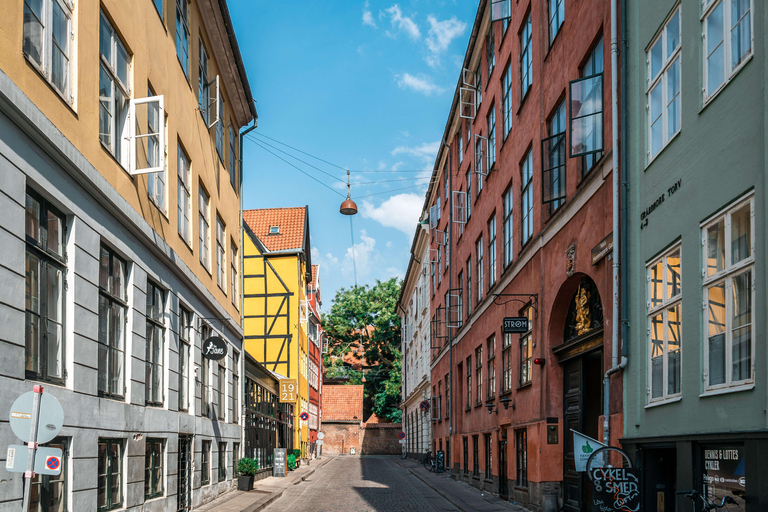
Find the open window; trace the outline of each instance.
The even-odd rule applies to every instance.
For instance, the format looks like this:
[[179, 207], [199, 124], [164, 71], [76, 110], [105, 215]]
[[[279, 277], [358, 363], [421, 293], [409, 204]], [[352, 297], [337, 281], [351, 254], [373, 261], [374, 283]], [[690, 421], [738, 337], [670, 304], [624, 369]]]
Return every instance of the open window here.
[[474, 86], [468, 87], [460, 87], [460, 118], [473, 119], [476, 117], [476, 94], [477, 92]]
[[566, 137], [566, 133], [560, 133], [542, 140], [542, 204], [553, 203], [560, 200], [564, 200], [566, 196], [566, 154], [565, 156]]
[[511, 0], [491, 0], [491, 22], [504, 20], [511, 18]]
[[432, 205], [429, 210], [429, 223], [430, 229], [436, 229], [440, 218], [440, 205]]
[[463, 191], [453, 191], [453, 222], [462, 225], [467, 224], [468, 214], [468, 208], [467, 193]]
[[603, 106], [603, 74], [601, 73], [569, 82], [570, 130], [570, 144], [569, 157], [583, 156], [598, 153], [604, 151]]
[[[433, 277], [433, 269], [434, 269], [433, 265], [429, 263], [431, 262], [427, 262], [422, 265], [422, 271], [423, 275], [431, 277], [432, 275]], [[426, 284], [424, 288], [426, 291]]]
[[445, 307], [442, 306], [437, 308], [436, 313], [431, 322], [430, 328], [431, 336], [431, 349], [441, 349], [448, 338], [445, 328]]
[[441, 415], [439, 410], [439, 406], [438, 397], [433, 397], [430, 398], [431, 405], [430, 409], [431, 413], [431, 421], [437, 421], [441, 419]]
[[462, 294], [463, 290], [460, 288], [452, 288], [448, 295], [448, 304], [446, 313], [447, 315], [447, 326], [450, 328], [458, 328], [462, 326], [462, 319], [463, 307]]
[[211, 128], [221, 121], [221, 109], [222, 101], [220, 91], [220, 76], [218, 75], [207, 85], [209, 97], [207, 112], [208, 112], [207, 123], [207, 128]]
[[468, 88], [475, 88], [477, 84], [476, 83], [475, 72], [465, 68], [462, 71], [462, 86]]
[[130, 100], [129, 113], [129, 131], [128, 138], [130, 155], [129, 170], [132, 175], [160, 172], [165, 171], [165, 122], [164, 97], [160, 95]]
[[487, 176], [490, 168], [490, 157], [488, 149], [488, 139], [475, 133], [475, 173], [483, 176]]
[[447, 232], [437, 229], [433, 229], [433, 236], [435, 244], [443, 246], [447, 245]]

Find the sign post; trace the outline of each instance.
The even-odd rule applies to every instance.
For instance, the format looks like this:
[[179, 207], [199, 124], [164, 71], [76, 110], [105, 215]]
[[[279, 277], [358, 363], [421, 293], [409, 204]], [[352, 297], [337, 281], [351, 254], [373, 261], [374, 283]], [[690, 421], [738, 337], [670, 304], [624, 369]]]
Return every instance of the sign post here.
[[325, 436], [324, 432], [320, 431], [322, 432], [318, 432], [317, 437], [318, 439], [317, 444], [319, 447], [317, 457], [319, 459], [321, 458], [322, 448], [322, 446], [324, 442], [323, 440]]
[[[43, 474], [58, 474], [61, 470], [61, 459], [62, 453], [60, 449], [40, 448], [38, 443], [47, 443], [56, 437], [63, 425], [63, 410], [59, 402], [54, 396], [49, 394], [43, 395], [43, 386], [35, 385], [32, 392], [25, 393], [16, 399], [12, 405], [9, 414], [9, 423], [14, 433], [23, 441], [27, 443], [26, 447], [15, 445], [9, 445], [6, 462], [6, 467], [9, 471], [24, 472], [24, 479], [28, 480], [24, 488], [22, 508], [24, 512], [28, 511], [31, 489], [31, 479], [35, 477], [36, 472]], [[36, 455], [40, 456], [40, 461], [36, 461]]]

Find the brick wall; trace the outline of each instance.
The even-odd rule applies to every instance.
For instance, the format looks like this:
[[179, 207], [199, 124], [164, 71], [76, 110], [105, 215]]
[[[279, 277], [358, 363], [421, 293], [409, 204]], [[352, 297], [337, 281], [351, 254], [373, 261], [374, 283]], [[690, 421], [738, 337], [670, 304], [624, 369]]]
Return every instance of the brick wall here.
[[350, 454], [350, 449], [354, 447], [356, 455], [361, 453], [360, 440], [361, 424], [357, 422], [351, 423], [336, 423], [324, 421], [322, 425], [322, 430], [325, 434], [323, 441], [323, 445], [322, 454], [332, 455]]
[[399, 443], [398, 435], [402, 430], [402, 425], [394, 423], [364, 423], [361, 430], [362, 446], [362, 453], [370, 455], [375, 454], [381, 455], [386, 454], [400, 454], [403, 448]]

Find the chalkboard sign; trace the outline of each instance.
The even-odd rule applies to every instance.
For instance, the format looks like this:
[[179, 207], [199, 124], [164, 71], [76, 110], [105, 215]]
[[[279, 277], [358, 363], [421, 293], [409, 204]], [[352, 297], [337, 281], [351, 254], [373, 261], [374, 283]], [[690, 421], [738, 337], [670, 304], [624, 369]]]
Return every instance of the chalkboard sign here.
[[436, 465], [436, 472], [439, 473], [443, 473], [445, 470], [445, 456], [444, 451], [441, 450], [437, 452]]
[[274, 448], [273, 467], [273, 476], [278, 477], [286, 477], [287, 463], [286, 448]]
[[593, 512], [640, 512], [639, 470], [634, 468], [614, 468], [606, 467], [591, 469], [594, 490], [593, 497]]

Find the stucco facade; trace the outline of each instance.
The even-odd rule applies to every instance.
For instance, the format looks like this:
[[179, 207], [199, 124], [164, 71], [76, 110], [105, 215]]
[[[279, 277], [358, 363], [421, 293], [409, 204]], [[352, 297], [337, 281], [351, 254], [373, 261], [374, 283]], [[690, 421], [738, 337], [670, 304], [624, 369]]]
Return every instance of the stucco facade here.
[[[119, 2], [43, 2], [42, 27], [38, 31], [21, 3], [4, 3], [0, 12], [0, 102], [0, 197], [3, 201], [0, 312], [6, 326], [0, 340], [0, 382], [7, 392], [0, 404], [0, 417], [7, 418], [12, 399], [39, 383], [60, 401], [65, 412], [64, 427], [54, 443], [64, 448], [63, 473], [58, 479], [37, 476], [41, 489], [63, 509], [189, 510], [231, 489], [242, 437], [242, 337], [238, 286], [240, 238], [238, 132], [256, 116], [225, 3], [202, 1], [189, 3], [187, 73], [180, 67], [175, 36], [176, 4], [168, 1], [135, 5]], [[197, 93], [199, 39], [210, 54], [206, 70], [212, 77], [219, 76], [223, 101], [218, 124], [227, 128], [217, 156], [217, 128], [208, 129], [200, 114]], [[9, 473], [0, 467], [0, 510], [16, 510], [20, 505], [23, 487], [18, 473]], [[153, 93], [157, 109], [125, 119], [107, 97], [115, 88], [125, 95], [125, 108]], [[227, 356], [218, 362], [203, 358], [203, 341], [214, 334], [227, 344]], [[137, 158], [122, 152], [122, 133], [133, 135], [131, 121], [155, 126], [136, 130]], [[18, 442], [5, 420], [0, 420], [0, 445]], [[187, 202], [177, 194], [182, 173], [186, 179]], [[115, 124], [107, 123], [100, 106], [108, 104]], [[51, 56], [52, 37], [65, 58]], [[143, 158], [156, 172], [139, 174]], [[205, 209], [198, 209], [199, 190], [206, 191]], [[209, 230], [200, 232], [200, 215], [207, 216]], [[178, 168], [184, 152], [187, 173]]]
[[[764, 1], [744, 2], [746, 23], [725, 31], [724, 53], [709, 53], [717, 45], [715, 20], [737, 26], [730, 3], [712, 2], [705, 9], [701, 2], [652, 0], [642, 5], [630, 2], [627, 13], [628, 137], [626, 143], [630, 185], [627, 239], [629, 243], [630, 364], [626, 372], [624, 445], [643, 469], [643, 494], [649, 511], [659, 502], [669, 510], [692, 510], [689, 500], [674, 495], [674, 491], [690, 489], [734, 497], [739, 503], [728, 509], [754, 511], [768, 509], [765, 470], [768, 442], [766, 364], [766, 167], [766, 42], [764, 30], [768, 14]], [[658, 112], [666, 129], [657, 135], [650, 123], [648, 105], [659, 80], [669, 82], [672, 73], [680, 73], [670, 88], [680, 95], [672, 107]], [[661, 56], [651, 70], [647, 62], [651, 53]], [[741, 47], [729, 34], [741, 34]]]
[[428, 259], [429, 233], [425, 226], [418, 224], [411, 250], [411, 258], [402, 286], [398, 307], [401, 318], [402, 385], [402, 403], [403, 415], [402, 428], [406, 435], [404, 448], [410, 457], [421, 458], [430, 447], [431, 439], [431, 414], [428, 407], [422, 406], [423, 402], [432, 406], [429, 365], [430, 343], [430, 285], [429, 266], [424, 266]]

